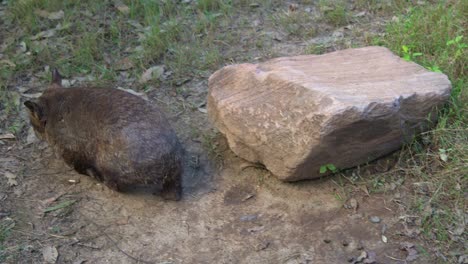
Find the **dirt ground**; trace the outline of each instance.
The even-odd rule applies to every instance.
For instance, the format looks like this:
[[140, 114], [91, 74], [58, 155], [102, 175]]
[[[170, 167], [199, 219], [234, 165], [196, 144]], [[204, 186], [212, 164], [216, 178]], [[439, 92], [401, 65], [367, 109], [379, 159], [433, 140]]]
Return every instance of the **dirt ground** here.
[[[202, 152], [192, 149], [190, 155], [199, 157], [200, 162], [196, 168], [188, 167], [184, 179], [185, 187], [183, 200], [179, 202], [168, 202], [149, 194], [138, 192], [123, 194], [112, 191], [86, 176], [75, 173], [54, 157], [49, 148], [42, 143], [27, 145], [11, 142], [2, 147], [2, 167], [12, 170], [18, 177], [18, 186], [9, 189], [2, 178], [2, 212], [10, 213], [16, 224], [12, 245], [22, 240], [23, 252], [7, 263], [41, 263], [43, 259], [42, 250], [47, 246], [55, 247], [58, 252], [58, 263], [189, 263], [344, 263], [360, 256], [361, 252], [375, 253], [377, 263], [399, 263], [398, 259], [405, 259], [408, 253], [400, 249], [402, 242], [413, 241], [399, 234], [403, 232], [399, 207], [393, 194], [367, 196], [365, 191], [357, 192], [344, 204], [351, 204], [347, 210], [336, 197], [335, 177], [289, 184], [280, 182], [263, 169], [246, 166], [245, 162], [226, 150], [223, 169], [218, 170], [212, 167]], [[44, 209], [56, 201], [73, 200], [77, 202], [64, 210], [44, 213]], [[372, 223], [368, 218], [372, 216], [379, 216], [381, 223]], [[413, 263], [429, 263], [423, 256]], [[386, 244], [382, 239], [382, 234], [388, 239]]]
[[[0, 220], [15, 224], [5, 242], [5, 263], [44, 263], [51, 262], [79, 264], [85, 263], [296, 263], [436, 263], [433, 254], [425, 251], [429, 243], [413, 233], [415, 218], [406, 214], [405, 194], [415, 191], [410, 183], [387, 184], [382, 192], [370, 192], [367, 186], [353, 184], [344, 177], [337, 175], [318, 180], [283, 184], [267, 171], [237, 157], [230, 151], [224, 138], [215, 131], [204, 112], [197, 109], [185, 108], [185, 104], [202, 106], [207, 94], [207, 78], [194, 78], [176, 89], [190, 90], [190, 95], [179, 94], [174, 97], [172, 88], [163, 82], [161, 89], [152, 90], [148, 94], [149, 99], [160, 106], [168, 116], [187, 151], [185, 166], [183, 199], [178, 202], [169, 202], [147, 193], [136, 190], [129, 193], [117, 193], [86, 176], [77, 174], [56, 158], [47, 144], [33, 138], [31, 131], [24, 131], [14, 139], [0, 139]], [[351, 30], [344, 27], [325, 29], [308, 43], [326, 44], [328, 50], [342, 48], [347, 39], [355, 38], [356, 32], [382, 30], [381, 18], [375, 17]], [[272, 52], [277, 56], [302, 54], [305, 44], [290, 38], [272, 43]], [[400, 156], [396, 153], [366, 167], [345, 172], [347, 176], [362, 172], [370, 174], [384, 173], [396, 167], [381, 164], [394, 163]], [[35, 94], [43, 91], [46, 83], [30, 75], [18, 79], [12, 87], [23, 87], [22, 93]], [[263, 55], [254, 50], [249, 56], [253, 58]], [[25, 121], [27, 116], [23, 108], [21, 115]], [[12, 175], [13, 179], [2, 176], [8, 172]], [[17, 181], [16, 185], [10, 187], [10, 180]], [[202, 133], [193, 133], [194, 126]], [[344, 185], [349, 192], [343, 192]]]

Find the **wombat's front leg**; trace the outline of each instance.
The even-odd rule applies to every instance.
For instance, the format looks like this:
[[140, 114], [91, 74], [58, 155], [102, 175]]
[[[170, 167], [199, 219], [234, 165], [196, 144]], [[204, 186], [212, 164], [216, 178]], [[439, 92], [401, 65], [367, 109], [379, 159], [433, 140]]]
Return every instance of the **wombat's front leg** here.
[[164, 179], [162, 188], [161, 195], [165, 200], [172, 200], [177, 201], [181, 199], [182, 188], [181, 186], [180, 179], [175, 179], [171, 177], [169, 177]]

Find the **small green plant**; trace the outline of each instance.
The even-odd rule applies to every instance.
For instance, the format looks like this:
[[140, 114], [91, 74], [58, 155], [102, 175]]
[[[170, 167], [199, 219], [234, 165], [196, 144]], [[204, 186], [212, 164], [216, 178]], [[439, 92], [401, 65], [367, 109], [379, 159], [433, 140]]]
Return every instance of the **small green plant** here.
[[323, 15], [325, 20], [329, 23], [335, 26], [340, 26], [345, 25], [348, 21], [348, 13], [347, 15], [346, 5], [345, 1], [341, 0], [331, 1], [327, 1], [321, 0], [319, 3], [319, 8]]
[[326, 47], [324, 45], [318, 44], [311, 44], [306, 47], [304, 51], [306, 55], [307, 54], [322, 54], [326, 52]]
[[407, 61], [413, 61], [414, 59], [415, 58], [423, 55], [422, 53], [418, 52], [412, 52], [410, 48], [406, 45], [402, 45], [402, 50], [403, 56], [402, 58]]
[[334, 173], [338, 171], [335, 165], [331, 164], [327, 164], [320, 166], [320, 174], [323, 174], [327, 172], [331, 172]]
[[436, 65], [432, 66], [425, 67], [427, 68], [427, 69], [434, 72], [438, 72], [440, 73], [442, 72], [438, 66]]
[[459, 35], [453, 39], [450, 40], [446, 42], [447, 47], [452, 48], [452, 46], [455, 50], [454, 53], [454, 57], [453, 59], [455, 60], [459, 58], [463, 55], [464, 49], [468, 48], [468, 44], [465, 43], [461, 40], [463, 40], [463, 36], [461, 35]]

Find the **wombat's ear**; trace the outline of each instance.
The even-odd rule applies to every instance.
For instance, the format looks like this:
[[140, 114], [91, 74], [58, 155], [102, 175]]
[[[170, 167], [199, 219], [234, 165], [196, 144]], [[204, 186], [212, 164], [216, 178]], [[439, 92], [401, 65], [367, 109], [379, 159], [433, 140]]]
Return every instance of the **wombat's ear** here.
[[59, 72], [55, 67], [53, 70], [52, 68], [52, 78], [51, 87], [61, 87], [62, 85], [62, 77]]
[[37, 119], [37, 121], [41, 121], [44, 120], [44, 115], [42, 107], [37, 103], [32, 101], [28, 101], [24, 102], [24, 104], [28, 109], [30, 113], [31, 117]]

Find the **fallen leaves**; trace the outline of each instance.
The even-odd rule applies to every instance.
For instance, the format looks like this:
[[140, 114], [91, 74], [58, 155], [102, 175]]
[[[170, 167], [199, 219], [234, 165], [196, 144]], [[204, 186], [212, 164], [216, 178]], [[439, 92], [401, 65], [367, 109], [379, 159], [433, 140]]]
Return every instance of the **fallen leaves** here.
[[164, 65], [159, 65], [151, 67], [144, 72], [140, 78], [139, 82], [142, 84], [154, 79], [159, 79], [164, 73], [165, 69]]
[[45, 18], [52, 20], [58, 20], [63, 18], [64, 16], [64, 11], [62, 10], [55, 12], [49, 12], [45, 10], [37, 9], [33, 13], [40, 17]]
[[377, 263], [376, 258], [376, 253], [373, 251], [362, 251], [358, 257], [352, 257], [347, 261], [353, 264], [373, 264]]
[[16, 68], [16, 64], [14, 63], [10, 60], [6, 59], [2, 59], [1, 61], [0, 59], [0, 64], [8, 65], [9, 66], [14, 68], [15, 66]]
[[38, 33], [30, 38], [30, 40], [37, 40], [41, 39], [48, 38], [55, 36], [56, 32], [56, 30], [54, 29], [48, 29], [50, 30], [43, 31]]
[[16, 138], [14, 134], [10, 133], [8, 133], [0, 135], [0, 140], [10, 139], [14, 139]]
[[414, 244], [408, 242], [404, 242], [400, 244], [400, 249], [405, 251], [407, 252], [407, 256], [405, 260], [409, 262], [412, 261], [416, 260], [419, 256]]
[[7, 183], [10, 187], [17, 186], [18, 184], [17, 179], [16, 181], [17, 176], [14, 174], [7, 171], [7, 172], [4, 173], [4, 175], [7, 179]]
[[122, 59], [118, 61], [117, 61], [116, 65], [116, 69], [121, 71], [125, 71], [130, 69], [134, 67], [134, 63], [133, 62], [129, 57], [126, 57]]
[[58, 256], [58, 252], [55, 246], [47, 246], [42, 249], [43, 259], [44, 257], [44, 262], [49, 264], [52, 263], [56, 263]]
[[56, 27], [48, 30], [42, 31], [31, 37], [30, 36], [30, 40], [38, 40], [50, 38], [55, 36], [58, 30], [59, 31], [64, 30], [70, 28], [70, 23], [60, 24], [59, 22]]
[[117, 10], [119, 10], [122, 14], [126, 15], [130, 12], [130, 8], [126, 5], [122, 4], [120, 4], [116, 6]]

